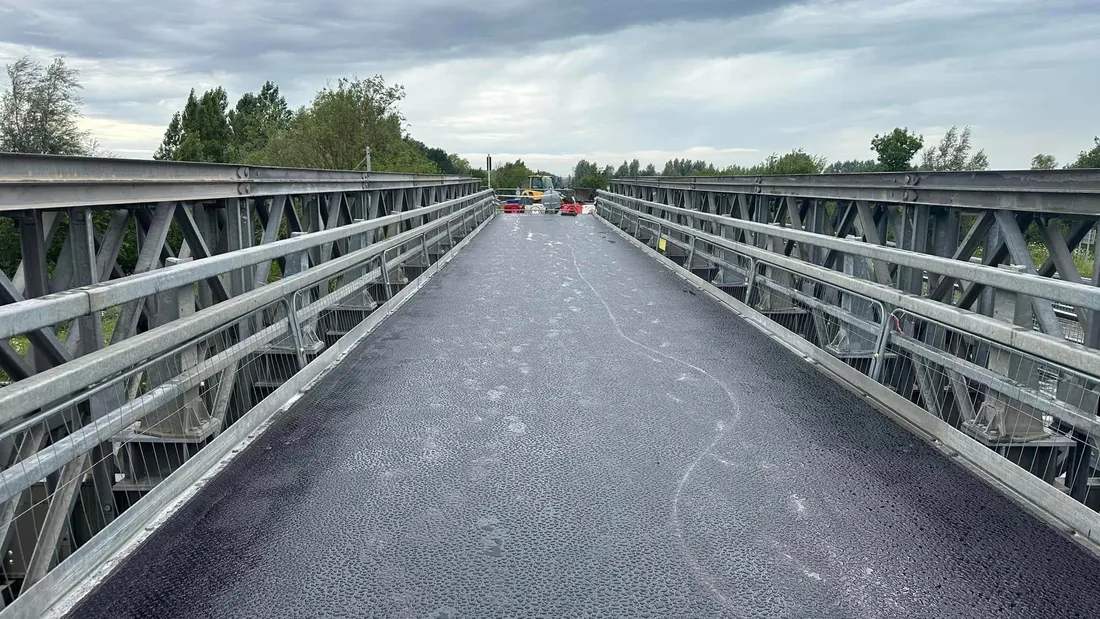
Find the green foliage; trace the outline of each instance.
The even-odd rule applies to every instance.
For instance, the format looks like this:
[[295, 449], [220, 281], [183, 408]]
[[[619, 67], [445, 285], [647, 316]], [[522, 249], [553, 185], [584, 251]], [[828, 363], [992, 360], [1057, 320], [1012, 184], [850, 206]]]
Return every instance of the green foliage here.
[[970, 155], [971, 145], [971, 128], [967, 125], [960, 134], [956, 126], [952, 126], [944, 136], [938, 146], [931, 146], [923, 151], [923, 158], [921, 169], [933, 171], [977, 171], [989, 169], [988, 160], [983, 150], [979, 150], [976, 154]]
[[526, 186], [528, 179], [533, 173], [522, 160], [518, 160], [506, 163], [492, 171], [492, 187], [495, 189], [513, 189], [522, 188]]
[[596, 164], [583, 159], [582, 159], [575, 165], [572, 176], [575, 185], [576, 183], [588, 176], [600, 174], [600, 170]]
[[182, 138], [182, 127], [181, 116], [179, 112], [175, 112], [166, 130], [165, 135], [160, 145], [153, 155], [154, 160], [173, 160], [180, 145]]
[[1095, 137], [1094, 142], [1095, 146], [1090, 150], [1080, 152], [1076, 161], [1066, 167], [1069, 168], [1100, 168], [1100, 137]]
[[232, 135], [232, 143], [238, 157], [242, 154], [257, 151], [265, 147], [275, 133], [284, 130], [288, 127], [293, 116], [284, 97], [280, 95], [278, 86], [270, 81], [266, 81], [259, 93], [245, 93], [238, 101], [234, 109], [228, 112], [227, 119]]
[[695, 176], [712, 176], [720, 174], [713, 164], [701, 160], [678, 159], [677, 158], [667, 161], [661, 175], [666, 176], [678, 177]]
[[623, 162], [614, 173], [614, 178], [636, 177], [641, 175], [642, 172], [638, 158], [628, 162], [624, 160]]
[[827, 161], [824, 157], [808, 154], [801, 148], [781, 156], [773, 153], [761, 164], [750, 170], [751, 175], [821, 174], [826, 167]]
[[250, 162], [268, 165], [329, 169], [359, 169], [365, 162], [366, 147], [371, 147], [372, 170], [435, 173], [439, 172], [439, 167], [425, 156], [419, 143], [405, 137], [403, 117], [396, 106], [406, 95], [402, 86], [387, 86], [381, 75], [370, 78], [353, 80], [340, 79], [334, 87], [327, 87], [318, 92], [309, 106], [299, 110], [285, 130], [276, 133], [262, 150], [248, 157]]
[[[441, 168], [445, 173], [471, 175], [473, 171], [468, 160], [452, 153], [448, 155], [449, 171]], [[480, 170], [484, 175], [484, 171]]]
[[442, 149], [429, 147], [422, 143], [409, 137], [405, 137], [406, 141], [412, 146], [417, 153], [435, 165], [437, 171], [443, 173], [452, 173], [450, 157], [448, 153]]
[[47, 68], [25, 56], [7, 66], [8, 86], [0, 98], [0, 151], [27, 153], [77, 155], [94, 155], [99, 148], [87, 132], [81, 130], [78, 125], [81, 114], [82, 101], [77, 92], [83, 88], [77, 80], [78, 71], [68, 66], [62, 58], [56, 58]]
[[1031, 163], [1031, 170], [1049, 170], [1057, 168], [1057, 161], [1053, 155], [1039, 153], [1032, 158]]
[[654, 165], [651, 163], [646, 166], [646, 167], [641, 173], [642, 176], [657, 176], [657, 171]]
[[0, 271], [10, 278], [13, 277], [21, 258], [18, 232], [16, 226], [16, 219], [9, 217], [0, 217]]
[[198, 161], [223, 163], [243, 161], [252, 153], [264, 148], [275, 134], [289, 126], [292, 115], [277, 86], [271, 82], [266, 82], [258, 94], [248, 93], [242, 96], [232, 110], [228, 110], [228, 95], [221, 86], [207, 91], [198, 99], [193, 88], [183, 110], [174, 114], [167, 128], [161, 144], [152, 157], [159, 160]]
[[882, 168], [876, 160], [870, 159], [868, 160], [858, 160], [838, 161], [831, 164], [825, 168], [824, 173], [860, 173], [879, 172]]
[[609, 177], [601, 173], [595, 174], [588, 174], [573, 183], [576, 188], [582, 188], [598, 190], [604, 190], [608, 188]]
[[896, 128], [888, 134], [880, 135], [876, 134], [871, 141], [871, 150], [877, 152], [877, 160], [881, 171], [893, 172], [910, 170], [912, 157], [922, 148], [924, 143], [923, 136], [908, 132], [908, 128]]
[[[171, 158], [178, 162], [192, 162], [229, 163], [237, 160], [237, 153], [233, 147], [233, 133], [225, 111], [229, 106], [229, 98], [225, 88], [219, 87], [202, 93], [202, 98], [196, 98], [194, 88], [187, 98], [187, 103], [179, 123], [179, 146], [175, 148]], [[165, 131], [165, 140], [157, 152], [167, 151], [169, 135]], [[172, 131], [172, 126], [169, 122], [168, 131]]]
[[812, 155], [800, 148], [783, 155], [774, 152], [762, 162], [750, 167], [733, 165], [720, 169], [710, 163], [700, 160], [674, 159], [667, 162], [662, 175], [669, 176], [744, 176], [771, 175], [810, 174], [822, 173], [828, 161], [823, 157]]
[[267, 81], [258, 93], [245, 93], [230, 110], [226, 91], [220, 87], [207, 91], [200, 98], [192, 91], [183, 110], [172, 117], [161, 145], [154, 154], [155, 159], [238, 163], [326, 169], [360, 169], [366, 164], [366, 148], [371, 148], [371, 169], [377, 171], [462, 174], [470, 173], [469, 163], [456, 155], [426, 145], [408, 135], [398, 105], [405, 95], [403, 87], [387, 85], [380, 75], [366, 79], [342, 79], [318, 92], [308, 106], [292, 111], [274, 83]]
[[[615, 178], [631, 174], [631, 170], [641, 166], [637, 159], [630, 163], [625, 162], [617, 169], [610, 165], [600, 168], [597, 163], [582, 159], [575, 166], [571, 178], [571, 183], [574, 188], [599, 189], [606, 189], [611, 178]], [[555, 178], [555, 182], [562, 182], [563, 187], [566, 183]]]

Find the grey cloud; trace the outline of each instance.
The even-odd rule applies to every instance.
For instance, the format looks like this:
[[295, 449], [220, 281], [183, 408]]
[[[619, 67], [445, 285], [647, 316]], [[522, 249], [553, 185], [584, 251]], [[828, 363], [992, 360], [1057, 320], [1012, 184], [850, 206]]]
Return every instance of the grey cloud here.
[[586, 35], [599, 35], [637, 25], [708, 19], [730, 19], [774, 9], [778, 4], [768, 0], [681, 0], [674, 2], [658, 0], [570, 0], [554, 3], [526, 0], [493, 3], [462, 0], [443, 4], [429, 0], [378, 2], [250, 0], [228, 3], [205, 0], [190, 3], [130, 0], [95, 2], [60, 0], [44, 5], [30, 1], [0, 9], [0, 40], [50, 49], [74, 56], [102, 58], [164, 58], [189, 70], [222, 69], [227, 64], [265, 63], [270, 56], [317, 54], [347, 62], [380, 59], [422, 59], [481, 54], [513, 54], [518, 46]]
[[[946, 3], [933, 0], [814, 0], [794, 2], [699, 0], [685, 2], [569, 0], [556, 4], [526, 0], [491, 2], [424, 0], [361, 3], [262, 0], [171, 2], [49, 0], [11, 0], [0, 8], [0, 42], [61, 52], [84, 62], [89, 109], [94, 115], [162, 126], [191, 86], [224, 84], [233, 96], [274, 79], [294, 105], [302, 104], [326, 81], [343, 75], [380, 73], [410, 87], [405, 109], [418, 139], [458, 152], [541, 152], [550, 156], [590, 152], [686, 151], [699, 146], [751, 148], [757, 152], [721, 155], [749, 164], [767, 153], [801, 146], [834, 158], [867, 157], [869, 136], [900, 124], [930, 133], [955, 123], [975, 125], [975, 142], [987, 148], [994, 165], [1020, 166], [1037, 149], [1052, 150], [1063, 160], [1088, 144], [1093, 131], [1089, 102], [1100, 94], [1093, 72], [1100, 57], [1100, 12], [1069, 0], [972, 0]], [[501, 107], [492, 93], [544, 80], [552, 86], [536, 98]], [[747, 66], [712, 75], [710, 61], [744, 58]], [[593, 103], [575, 109], [570, 91], [584, 89]], [[695, 81], [682, 86], [684, 66], [704, 73]], [[747, 97], [736, 89], [741, 80], [752, 90]]]

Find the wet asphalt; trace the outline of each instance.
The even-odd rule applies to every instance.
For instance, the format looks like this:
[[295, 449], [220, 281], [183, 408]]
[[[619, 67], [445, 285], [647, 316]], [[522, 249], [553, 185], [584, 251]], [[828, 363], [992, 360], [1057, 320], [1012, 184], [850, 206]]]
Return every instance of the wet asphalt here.
[[448, 619], [492, 617], [864, 618], [879, 617], [1095, 617], [1100, 615], [1100, 562], [671, 273], [589, 216], [500, 215], [448, 265], [175, 515], [71, 613], [71, 617], [358, 617]]

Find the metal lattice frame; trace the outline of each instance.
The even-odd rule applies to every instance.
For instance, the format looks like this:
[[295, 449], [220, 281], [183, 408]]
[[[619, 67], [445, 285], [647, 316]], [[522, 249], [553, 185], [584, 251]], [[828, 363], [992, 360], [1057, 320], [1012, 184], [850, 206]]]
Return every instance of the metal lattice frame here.
[[[957, 433], [1001, 455], [1079, 502], [1100, 510], [1100, 491], [1091, 491], [1098, 466], [1100, 363], [1096, 314], [1100, 309], [1100, 261], [1095, 264], [1090, 282], [1080, 275], [1071, 253], [1095, 227], [1100, 214], [1100, 171], [1075, 170], [1034, 172], [866, 174], [743, 178], [645, 178], [616, 180], [596, 201], [599, 215], [759, 314], [953, 427]], [[1031, 257], [1035, 249], [1050, 256], [1039, 265]], [[1036, 232], [1029, 246], [1026, 236], [1031, 225]]]
[[[491, 215], [495, 201], [469, 177], [350, 172], [0, 154], [0, 217], [12, 218], [19, 232], [21, 261], [12, 278], [0, 273], [0, 367], [11, 382], [0, 390], [0, 556], [4, 556], [4, 601], [33, 585], [195, 453], [369, 315]], [[137, 246], [133, 271], [125, 274], [118, 258], [127, 242]], [[118, 319], [106, 338], [102, 318], [106, 310]], [[50, 244], [61, 247], [54, 261], [48, 260]]]
[[[864, 242], [989, 266], [1012, 265], [1023, 272], [1075, 283], [1100, 284], [1100, 261], [1094, 261], [1093, 273], [1086, 280], [1079, 272], [1071, 254], [1091, 234], [1100, 218], [1100, 170], [1056, 170], [1016, 172], [857, 174], [772, 177], [619, 179], [612, 182], [610, 192], [671, 206], [839, 238], [854, 236]], [[929, 282], [918, 269], [885, 264], [881, 261], [873, 263], [873, 281], [993, 317], [995, 297], [984, 284], [970, 282], [961, 287], [958, 277], [940, 277]], [[1093, 326], [1089, 312], [1033, 299], [1035, 323], [1046, 334], [1072, 338], [1093, 348], [1100, 346], [1100, 322]], [[811, 255], [797, 250], [797, 242], [789, 241], [778, 251], [827, 268], [836, 268], [839, 252], [825, 249]], [[1024, 234], [1033, 224], [1040, 235], [1039, 249], [1049, 257], [1039, 265], [1034, 261]]]

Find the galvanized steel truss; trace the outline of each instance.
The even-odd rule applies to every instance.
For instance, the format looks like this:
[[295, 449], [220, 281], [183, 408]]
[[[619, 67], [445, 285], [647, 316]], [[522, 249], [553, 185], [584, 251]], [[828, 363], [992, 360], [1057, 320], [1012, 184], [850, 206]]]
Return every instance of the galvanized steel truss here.
[[[1082, 277], [1072, 254], [1095, 230], [1100, 213], [1100, 172], [1093, 170], [1034, 172], [866, 174], [739, 178], [644, 178], [615, 180], [597, 199], [598, 214], [749, 307], [946, 422], [979, 444], [1000, 454], [1092, 509], [1100, 509], [1100, 488], [1096, 488], [1100, 387], [1100, 320], [1100, 261], [1093, 260], [1091, 277]], [[1032, 255], [1049, 256], [1038, 263]]]
[[[350, 172], [0, 154], [0, 216], [13, 220], [19, 233], [21, 262], [11, 279], [0, 272], [0, 367], [12, 383], [0, 389], [0, 538], [5, 602], [32, 585], [217, 435], [442, 256], [491, 214], [495, 201], [469, 177]], [[137, 249], [132, 269], [125, 274], [118, 257], [126, 243]], [[104, 342], [103, 311], [112, 311], [116, 326]], [[51, 244], [61, 250], [49, 261]]]

